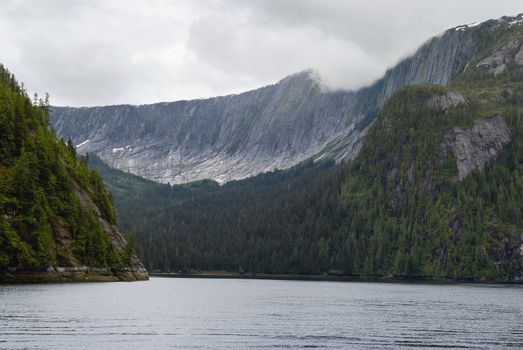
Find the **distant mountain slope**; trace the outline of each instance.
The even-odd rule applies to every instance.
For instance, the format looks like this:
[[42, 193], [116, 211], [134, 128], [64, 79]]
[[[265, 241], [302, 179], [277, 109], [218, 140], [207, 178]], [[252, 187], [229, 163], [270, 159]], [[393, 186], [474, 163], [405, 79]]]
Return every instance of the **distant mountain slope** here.
[[37, 105], [31, 101], [10, 72], [0, 65], [0, 282], [32, 282], [126, 280], [146, 279], [148, 274], [134, 252], [133, 243], [128, 244], [116, 224], [116, 216], [111, 197], [106, 190], [98, 173], [89, 168], [85, 158], [77, 162], [75, 148], [56, 138], [48, 129], [48, 106], [42, 101]]
[[51, 123], [59, 136], [73, 141], [80, 153], [92, 152], [113, 167], [159, 182], [182, 183], [210, 178], [222, 182], [243, 178], [273, 169], [285, 169], [313, 156], [317, 158], [324, 156], [337, 160], [353, 158], [358, 152], [361, 140], [380, 108], [391, 95], [406, 85], [421, 84], [448, 84], [456, 76], [464, 71], [481, 44], [484, 33], [498, 30], [518, 18], [507, 18], [491, 20], [470, 28], [466, 26], [451, 29], [427, 42], [413, 55], [385, 73], [384, 77], [369, 87], [354, 92], [325, 90], [316, 80], [311, 72], [303, 72], [286, 78], [276, 84], [240, 94], [207, 99], [136, 106], [126, 105], [86, 108], [54, 107], [50, 117]]
[[308, 161], [290, 169], [264, 174], [219, 186], [210, 182], [172, 186], [158, 184], [97, 164], [115, 195], [115, 202], [121, 214], [121, 221], [136, 233], [140, 254], [149, 268], [167, 271], [210, 270], [244, 272], [327, 274], [372, 277], [445, 278], [478, 280], [523, 281], [523, 18], [472, 27], [459, 27], [456, 32], [474, 31], [479, 37], [468, 67], [447, 86], [409, 86], [395, 93], [385, 104], [363, 141], [360, 153], [350, 162], [336, 165]]
[[68, 108], [53, 108], [52, 123], [60, 136], [72, 139], [79, 147], [79, 152], [93, 152], [112, 166], [160, 182], [180, 183], [209, 178], [222, 182], [236, 178], [241, 178], [276, 168], [284, 168], [297, 163], [322, 149], [333, 132], [337, 135], [351, 129], [353, 93], [324, 93], [308, 71], [284, 79], [278, 84], [238, 95], [221, 97], [204, 100], [184, 101], [141, 106], [116, 106], [74, 109]]

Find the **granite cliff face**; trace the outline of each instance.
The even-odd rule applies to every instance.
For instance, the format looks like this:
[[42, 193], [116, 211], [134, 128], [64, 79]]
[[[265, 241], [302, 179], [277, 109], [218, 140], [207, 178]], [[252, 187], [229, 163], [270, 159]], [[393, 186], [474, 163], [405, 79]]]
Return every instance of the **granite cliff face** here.
[[475, 170], [482, 170], [496, 159], [503, 149], [509, 145], [511, 140], [511, 134], [505, 120], [502, 116], [496, 116], [476, 121], [473, 127], [466, 129], [460, 128], [456, 128], [445, 136], [444, 141], [441, 146], [443, 154], [447, 154], [451, 150], [456, 158], [456, 164], [458, 171], [458, 180], [462, 180], [468, 175]]
[[465, 104], [466, 102], [465, 98], [461, 94], [451, 91], [447, 93], [442, 95], [436, 95], [429, 99], [427, 103], [430, 107], [439, 109], [443, 111], [447, 111], [451, 108], [457, 106], [461, 104]]
[[284, 79], [277, 84], [241, 94], [203, 100], [183, 101], [142, 106], [118, 106], [87, 108], [56, 108], [52, 117], [52, 122], [60, 137], [70, 137], [81, 152], [93, 152], [112, 166], [160, 182], [180, 183], [209, 178], [222, 182], [245, 177], [277, 168], [284, 168], [297, 163], [320, 151], [333, 137], [354, 131], [354, 123], [358, 119], [353, 116], [354, 94], [342, 92], [324, 92], [308, 71]]
[[93, 152], [113, 167], [159, 182], [182, 183], [205, 179], [211, 179], [221, 182], [244, 178], [277, 168], [283, 170], [311, 157], [318, 159], [327, 157], [340, 161], [353, 158], [360, 149], [360, 143], [379, 110], [390, 96], [407, 85], [422, 84], [447, 84], [464, 71], [474, 58], [482, 32], [495, 30], [518, 20], [509, 17], [451, 29], [427, 42], [413, 55], [386, 72], [383, 78], [368, 87], [355, 91], [331, 91], [323, 87], [310, 71], [290, 76], [273, 85], [240, 94], [207, 99], [136, 106], [125, 105], [86, 108], [54, 107], [50, 117], [51, 123], [60, 137], [71, 139], [80, 153]]

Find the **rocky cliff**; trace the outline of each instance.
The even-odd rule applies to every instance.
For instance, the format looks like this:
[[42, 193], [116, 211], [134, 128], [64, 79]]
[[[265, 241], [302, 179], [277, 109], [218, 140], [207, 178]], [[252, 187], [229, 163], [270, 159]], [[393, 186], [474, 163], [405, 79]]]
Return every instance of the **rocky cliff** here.
[[287, 77], [276, 84], [240, 94], [207, 99], [136, 106], [126, 105], [87, 108], [55, 107], [51, 114], [51, 123], [60, 137], [72, 139], [80, 153], [93, 152], [113, 167], [160, 182], [181, 183], [209, 178], [221, 182], [243, 178], [277, 168], [287, 168], [313, 156], [317, 158], [331, 157], [337, 161], [354, 158], [360, 147], [360, 142], [379, 110], [391, 95], [406, 85], [423, 84], [447, 84], [467, 68], [481, 44], [482, 34], [519, 23], [520, 17], [514, 18], [507, 17], [478, 24], [453, 28], [430, 40], [412, 55], [385, 73], [384, 77], [369, 87], [354, 91], [331, 91], [321, 85], [312, 72], [304, 72]]
[[507, 146], [511, 140], [511, 133], [506, 123], [505, 119], [501, 116], [496, 116], [476, 121], [472, 127], [465, 129], [457, 127], [445, 136], [444, 141], [441, 146], [442, 152], [446, 158], [449, 151], [453, 152], [456, 162], [456, 166], [458, 170], [458, 180], [462, 180], [473, 171], [477, 170], [482, 171], [487, 166], [491, 164]]

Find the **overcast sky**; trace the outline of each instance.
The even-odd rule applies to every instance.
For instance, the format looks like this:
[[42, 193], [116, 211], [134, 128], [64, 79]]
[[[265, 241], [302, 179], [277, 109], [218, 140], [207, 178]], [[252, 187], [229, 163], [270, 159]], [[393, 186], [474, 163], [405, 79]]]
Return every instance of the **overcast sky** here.
[[24, 81], [30, 92], [50, 92], [52, 104], [78, 106], [128, 103], [137, 104], [207, 97], [240, 92], [273, 83], [290, 74], [309, 68], [315, 69], [325, 83], [333, 88], [354, 89], [370, 83], [381, 76], [386, 69], [413, 51], [428, 38], [450, 27], [523, 12], [522, 0], [441, 0], [433, 1], [411, 0], [197, 0], [3, 0], [0, 9], [0, 61]]

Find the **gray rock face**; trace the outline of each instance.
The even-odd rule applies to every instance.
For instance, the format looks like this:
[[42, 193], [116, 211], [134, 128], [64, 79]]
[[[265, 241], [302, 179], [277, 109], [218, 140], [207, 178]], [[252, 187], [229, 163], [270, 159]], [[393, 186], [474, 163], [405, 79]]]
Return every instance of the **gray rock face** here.
[[443, 155], [447, 155], [450, 150], [455, 155], [458, 172], [458, 180], [462, 180], [468, 175], [475, 170], [482, 170], [493, 162], [507, 145], [511, 142], [511, 134], [504, 118], [500, 116], [495, 116], [485, 119], [476, 121], [473, 127], [467, 129], [459, 128], [454, 128], [450, 133], [445, 136], [441, 147]]
[[472, 28], [451, 29], [430, 40], [413, 55], [386, 72], [383, 78], [370, 86], [356, 91], [328, 91], [318, 83], [310, 72], [304, 72], [286, 78], [276, 84], [241, 94], [207, 99], [137, 106], [125, 105], [85, 108], [55, 107], [50, 116], [51, 124], [60, 137], [72, 140], [80, 153], [93, 152], [113, 167], [159, 182], [182, 183], [204, 179], [212, 179], [222, 182], [249, 177], [265, 171], [288, 168], [308, 158], [330, 158], [340, 161], [353, 158], [359, 150], [361, 142], [378, 111], [392, 94], [407, 85], [418, 84], [447, 84], [465, 69], [473, 57], [480, 31], [500, 25], [498, 21], [488, 21]]
[[442, 110], [443, 111], [447, 111], [449, 108], [454, 107], [460, 104], [465, 104], [466, 102], [465, 98], [461, 94], [453, 92], [448, 92], [447, 94], [434, 96], [427, 101], [427, 103], [430, 107]]
[[61, 137], [70, 137], [77, 146], [80, 153], [93, 152], [114, 167], [160, 182], [181, 183], [210, 178], [222, 182], [246, 177], [277, 168], [285, 168], [303, 160], [318, 152], [335, 137], [353, 132], [359, 116], [354, 110], [354, 93], [340, 92], [324, 92], [308, 71], [284, 79], [277, 84], [241, 94], [202, 100], [183, 101], [142, 106], [118, 106], [87, 108], [56, 108], [51, 118], [53, 126]]
[[523, 44], [520, 49], [516, 55], [515, 54], [514, 60], [517, 65], [522, 66], [523, 66]]
[[[478, 66], [482, 67], [488, 71], [496, 76], [504, 72], [507, 66], [507, 64], [511, 62], [512, 58], [511, 53], [516, 49], [520, 47], [520, 43], [517, 39], [502, 46], [493, 52], [490, 56], [479, 62]], [[517, 58], [514, 59], [517, 60]]]

